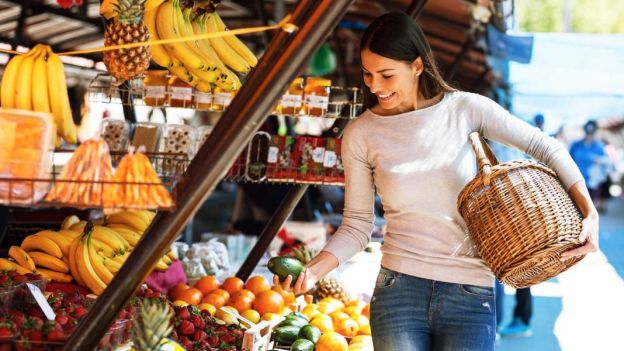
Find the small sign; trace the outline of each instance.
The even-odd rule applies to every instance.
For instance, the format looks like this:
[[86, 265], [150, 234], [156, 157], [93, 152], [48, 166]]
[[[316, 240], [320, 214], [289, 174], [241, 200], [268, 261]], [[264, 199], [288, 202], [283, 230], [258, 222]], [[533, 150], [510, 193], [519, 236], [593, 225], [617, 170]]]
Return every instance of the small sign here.
[[44, 296], [40, 289], [35, 285], [26, 282], [27, 287], [48, 320], [55, 320], [56, 315]]

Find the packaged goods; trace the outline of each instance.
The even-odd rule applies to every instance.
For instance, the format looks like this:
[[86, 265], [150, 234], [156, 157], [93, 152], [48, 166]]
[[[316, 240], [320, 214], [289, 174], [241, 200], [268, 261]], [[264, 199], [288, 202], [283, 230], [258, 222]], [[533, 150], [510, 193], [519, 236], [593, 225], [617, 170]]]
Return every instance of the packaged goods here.
[[299, 114], [301, 110], [303, 103], [303, 78], [296, 78], [291, 84], [287, 92], [283, 95], [281, 100], [276, 109], [278, 114], [289, 115], [294, 116]]
[[172, 77], [169, 81], [169, 105], [172, 107], [192, 107], [193, 99], [193, 88], [185, 82], [177, 77]]
[[151, 106], [163, 106], [167, 103], [168, 70], [149, 70], [143, 82], [144, 91], [143, 98], [146, 105]]
[[271, 137], [268, 133], [262, 132], [257, 132], [254, 136], [248, 146], [246, 167], [245, 171], [246, 179], [254, 181], [260, 181], [266, 179], [267, 163], [269, 148]]
[[319, 117], [325, 116], [328, 108], [330, 91], [331, 82], [330, 80], [321, 78], [309, 77], [306, 81], [304, 103], [303, 109], [304, 115]]
[[158, 143], [161, 133], [162, 125], [154, 123], [145, 123], [141, 122], [136, 124], [131, 144], [136, 148], [143, 146], [145, 147], [145, 151], [153, 153], [158, 151]]
[[297, 169], [296, 179], [301, 181], [318, 182], [323, 181], [325, 168], [323, 166], [325, 154], [325, 138], [309, 137], [298, 137], [297, 140], [295, 150], [296, 169]]
[[341, 139], [333, 138], [328, 138], [326, 141], [326, 147], [323, 165], [325, 169], [325, 182], [332, 184], [344, 184], [344, 168], [341, 157]]
[[212, 92], [203, 92], [196, 90], [194, 94], [194, 108], [198, 109], [199, 110], [207, 110], [211, 109], [213, 101], [213, 96]]
[[[124, 120], [106, 119], [102, 121], [100, 128], [100, 135], [107, 143], [110, 151], [115, 152], [121, 152], [126, 150], [129, 143], [130, 127], [128, 123]], [[120, 155], [112, 155], [111, 158], [113, 166], [117, 165], [120, 159]]]
[[[189, 159], [194, 155], [196, 138], [194, 129], [190, 126], [177, 124], [167, 124], [163, 126], [164, 130], [160, 148], [162, 153], [171, 154], [173, 157], [165, 156], [162, 165], [162, 174], [171, 175], [178, 175], [183, 173], [186, 164], [185, 160]], [[179, 155], [182, 157], [177, 157], [174, 155]]]
[[0, 112], [0, 178], [14, 178], [29, 179], [24, 181], [0, 181], [0, 202], [7, 203], [28, 203], [37, 201], [43, 197], [49, 186], [48, 182], [33, 182], [32, 179], [49, 179], [51, 168], [53, 143], [55, 132], [52, 115], [19, 110], [3, 109]]
[[280, 136], [274, 135], [272, 137], [267, 160], [267, 179], [270, 181], [293, 181], [296, 177], [296, 172], [293, 159], [295, 144], [295, 138], [288, 136]]

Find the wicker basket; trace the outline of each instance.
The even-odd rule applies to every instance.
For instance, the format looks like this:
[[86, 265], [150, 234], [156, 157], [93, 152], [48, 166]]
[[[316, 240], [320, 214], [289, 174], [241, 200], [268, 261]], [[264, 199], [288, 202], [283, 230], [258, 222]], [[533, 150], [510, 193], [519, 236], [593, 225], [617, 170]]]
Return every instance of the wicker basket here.
[[478, 174], [462, 191], [458, 198], [458, 209], [465, 221], [472, 239], [481, 257], [502, 283], [518, 288], [527, 287], [548, 280], [580, 261], [584, 257], [576, 257], [561, 261], [560, 253], [582, 245], [578, 239], [581, 229], [582, 216], [552, 170], [536, 162], [528, 160], [507, 162], [499, 164], [488, 145], [477, 133], [471, 133], [470, 140], [477, 156]]

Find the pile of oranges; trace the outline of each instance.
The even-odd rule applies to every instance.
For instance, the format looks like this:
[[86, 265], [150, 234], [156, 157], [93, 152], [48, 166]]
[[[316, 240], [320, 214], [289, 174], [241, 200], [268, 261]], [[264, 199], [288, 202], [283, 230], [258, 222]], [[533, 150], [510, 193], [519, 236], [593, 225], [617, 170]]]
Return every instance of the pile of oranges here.
[[316, 326], [323, 332], [336, 332], [344, 336], [350, 337], [354, 337], [358, 335], [371, 335], [369, 316], [370, 305], [358, 300], [354, 300], [345, 306], [342, 301], [330, 297], [322, 299], [318, 304], [309, 304], [303, 309], [302, 313], [310, 319], [310, 324]]
[[255, 323], [262, 319], [270, 320], [279, 315], [285, 315], [292, 312], [290, 305], [296, 301], [293, 293], [282, 289], [278, 286], [272, 287], [268, 280], [261, 276], [251, 277], [246, 283], [236, 277], [228, 277], [221, 283], [213, 276], [204, 276], [195, 283], [192, 287], [182, 283], [175, 286], [168, 292], [169, 298], [178, 306], [195, 305], [201, 310], [207, 310], [210, 314], [228, 322], [227, 316], [223, 316], [219, 311], [223, 306], [230, 306], [244, 317]]

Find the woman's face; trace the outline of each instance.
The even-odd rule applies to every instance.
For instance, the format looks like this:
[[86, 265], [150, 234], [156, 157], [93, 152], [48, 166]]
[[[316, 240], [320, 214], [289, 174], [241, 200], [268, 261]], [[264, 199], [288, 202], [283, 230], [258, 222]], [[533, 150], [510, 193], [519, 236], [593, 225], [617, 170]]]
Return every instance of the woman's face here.
[[378, 99], [380, 108], [394, 114], [411, 111], [417, 108], [418, 78], [422, 69], [422, 62], [419, 57], [412, 63], [392, 59], [376, 54], [365, 48], [361, 53], [362, 66], [364, 83]]

